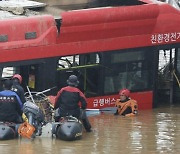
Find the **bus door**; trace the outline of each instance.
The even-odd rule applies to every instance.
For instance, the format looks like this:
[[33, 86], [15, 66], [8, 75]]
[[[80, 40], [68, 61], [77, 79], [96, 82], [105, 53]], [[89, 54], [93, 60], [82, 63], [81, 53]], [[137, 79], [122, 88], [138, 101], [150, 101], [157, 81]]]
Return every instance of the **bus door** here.
[[61, 88], [65, 86], [67, 86], [67, 80], [69, 76], [73, 74], [77, 76], [80, 83], [79, 82], [78, 88], [82, 91], [84, 92], [87, 97], [93, 96], [97, 96], [99, 92], [98, 83], [100, 79], [100, 75], [99, 74], [101, 73], [99, 64], [100, 60], [99, 55], [95, 53], [92, 53], [90, 54], [74, 55], [70, 56], [60, 57], [59, 62], [58, 60], [57, 75], [57, 85]]

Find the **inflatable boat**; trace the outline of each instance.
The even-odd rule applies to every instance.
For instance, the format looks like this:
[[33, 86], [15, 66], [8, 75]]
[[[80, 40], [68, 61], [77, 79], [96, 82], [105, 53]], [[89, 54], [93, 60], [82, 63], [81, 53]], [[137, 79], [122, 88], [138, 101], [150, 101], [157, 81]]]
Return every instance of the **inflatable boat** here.
[[0, 122], [0, 140], [5, 140], [14, 139], [18, 137], [18, 128], [20, 124], [11, 123], [7, 122]]
[[62, 118], [61, 118], [59, 122], [56, 122], [52, 124], [52, 136], [54, 136], [55, 135], [57, 139], [66, 140], [64, 141], [69, 141], [78, 140], [82, 138], [83, 126], [81, 122], [81, 121], [76, 118], [72, 116], [67, 116]]

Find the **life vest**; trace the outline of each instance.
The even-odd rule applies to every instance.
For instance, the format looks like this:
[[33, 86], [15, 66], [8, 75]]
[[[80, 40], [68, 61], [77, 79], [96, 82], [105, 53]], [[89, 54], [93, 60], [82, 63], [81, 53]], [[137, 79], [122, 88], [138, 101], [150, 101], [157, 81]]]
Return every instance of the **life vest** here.
[[[115, 104], [116, 108], [117, 107], [119, 108], [117, 110], [118, 114], [128, 116], [133, 116], [137, 115], [138, 111], [138, 105], [136, 100], [131, 99], [126, 102], [120, 102], [120, 98], [119, 100], [118, 98]], [[127, 113], [126, 114], [127, 109], [129, 109], [130, 107], [131, 111]]]

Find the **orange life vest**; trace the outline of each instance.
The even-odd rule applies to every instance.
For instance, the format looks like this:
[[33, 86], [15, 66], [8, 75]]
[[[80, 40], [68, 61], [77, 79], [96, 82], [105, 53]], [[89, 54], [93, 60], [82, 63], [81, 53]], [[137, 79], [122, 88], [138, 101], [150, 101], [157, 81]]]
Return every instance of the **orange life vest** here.
[[130, 107], [132, 111], [131, 113], [125, 114], [125, 116], [132, 116], [137, 115], [138, 111], [138, 105], [136, 100], [130, 99], [129, 101], [125, 102], [122, 103], [121, 101], [120, 103], [120, 99], [117, 99], [115, 105], [117, 108], [118, 106], [118, 114], [123, 115], [124, 115], [124, 113], [127, 109], [128, 108]]

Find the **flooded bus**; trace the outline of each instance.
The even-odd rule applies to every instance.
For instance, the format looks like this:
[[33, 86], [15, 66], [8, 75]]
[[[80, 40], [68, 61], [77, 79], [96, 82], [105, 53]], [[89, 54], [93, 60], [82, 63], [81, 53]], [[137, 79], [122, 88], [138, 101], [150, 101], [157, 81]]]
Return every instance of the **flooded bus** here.
[[[0, 62], [1, 82], [7, 78], [11, 78], [13, 74], [18, 73], [22, 75], [23, 79], [22, 85], [26, 91], [26, 85], [33, 91], [42, 91], [47, 89], [51, 89], [46, 95], [56, 95], [58, 90], [67, 84], [66, 82], [69, 75], [73, 74], [77, 75], [80, 82], [79, 87], [86, 95], [88, 102], [88, 108], [102, 108], [110, 106], [114, 106], [114, 103], [118, 97], [119, 89], [126, 88], [130, 89], [132, 98], [137, 100], [139, 105], [140, 110], [154, 108], [157, 104], [157, 86], [158, 70], [159, 50], [174, 50], [179, 58], [180, 43], [180, 11], [165, 3], [146, 0], [135, 0], [132, 5], [129, 1], [119, 6], [110, 6], [77, 10], [64, 12], [61, 14], [61, 18], [55, 18], [50, 15], [35, 16], [0, 20]], [[177, 57], [178, 66], [179, 71], [179, 59]]]

